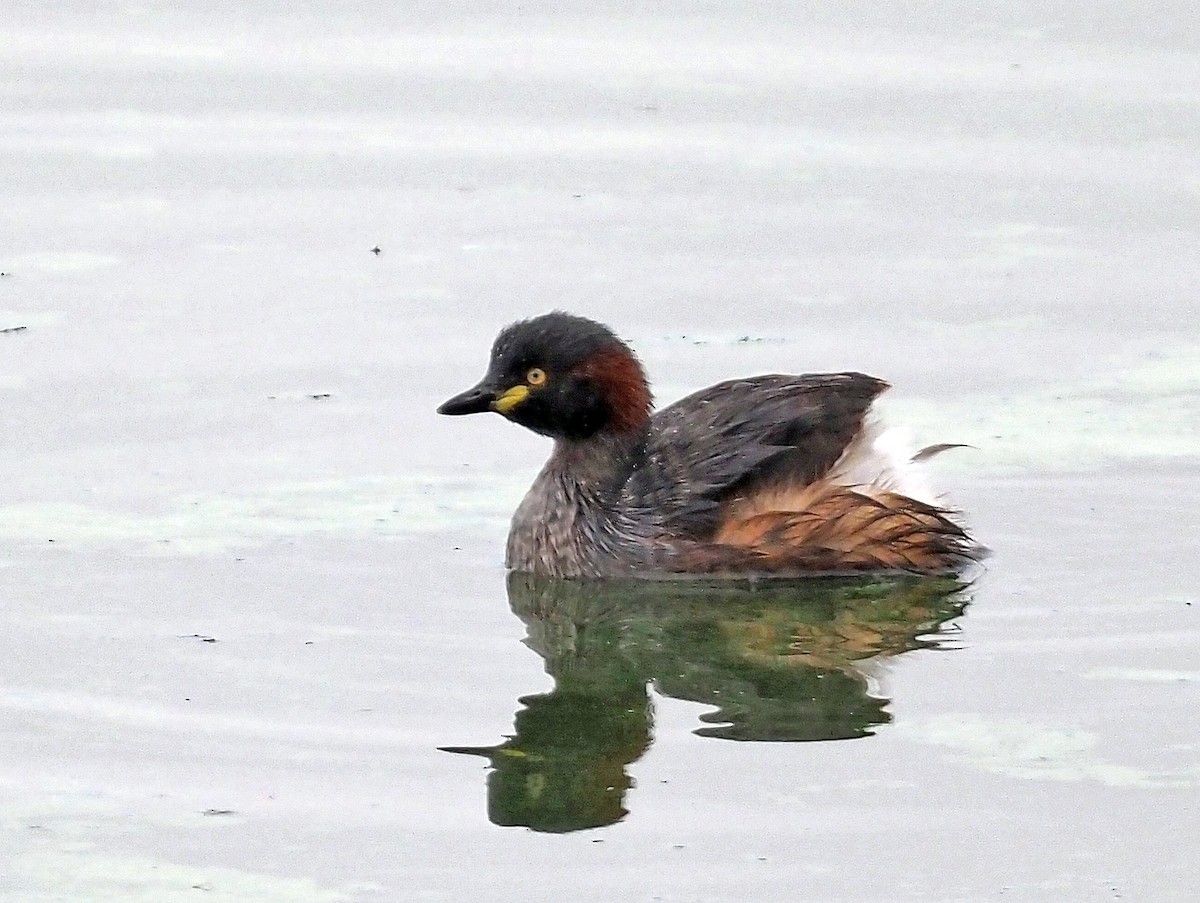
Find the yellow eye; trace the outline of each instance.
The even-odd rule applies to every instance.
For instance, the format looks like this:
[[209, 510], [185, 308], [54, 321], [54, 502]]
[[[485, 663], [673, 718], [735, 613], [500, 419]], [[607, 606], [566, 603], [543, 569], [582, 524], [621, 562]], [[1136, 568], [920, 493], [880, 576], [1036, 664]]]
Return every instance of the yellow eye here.
[[529, 385], [536, 386], [542, 385], [547, 380], [547, 374], [540, 368], [531, 368], [526, 375], [526, 380]]

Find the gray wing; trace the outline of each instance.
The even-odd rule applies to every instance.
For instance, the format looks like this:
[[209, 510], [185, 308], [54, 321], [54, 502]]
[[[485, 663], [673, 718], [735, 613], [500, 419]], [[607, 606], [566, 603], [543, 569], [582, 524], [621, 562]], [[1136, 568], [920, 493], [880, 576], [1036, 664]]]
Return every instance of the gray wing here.
[[723, 382], [689, 396], [656, 413], [652, 418], [646, 463], [633, 474], [627, 487], [632, 502], [660, 513], [667, 534], [704, 540], [718, 528], [721, 502], [735, 495], [743, 495], [779, 482], [807, 484], [826, 474], [861, 428], [866, 409], [888, 384], [858, 372], [793, 376], [770, 375]]

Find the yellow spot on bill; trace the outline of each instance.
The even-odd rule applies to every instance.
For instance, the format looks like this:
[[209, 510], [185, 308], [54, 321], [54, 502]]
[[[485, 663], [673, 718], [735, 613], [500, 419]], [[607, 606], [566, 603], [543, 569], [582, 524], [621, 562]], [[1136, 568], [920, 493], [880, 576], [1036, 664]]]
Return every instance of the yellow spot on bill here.
[[507, 390], [498, 397], [493, 403], [493, 408], [500, 413], [505, 414], [509, 412], [528, 397], [530, 391], [528, 387], [523, 385], [517, 385]]

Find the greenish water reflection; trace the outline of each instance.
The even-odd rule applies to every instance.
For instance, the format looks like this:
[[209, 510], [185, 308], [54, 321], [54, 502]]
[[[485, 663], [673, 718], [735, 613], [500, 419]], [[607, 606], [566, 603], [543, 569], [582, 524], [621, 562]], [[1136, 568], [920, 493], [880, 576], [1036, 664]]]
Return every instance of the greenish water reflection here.
[[502, 744], [484, 747], [444, 747], [449, 751], [487, 757], [493, 768], [488, 781], [489, 817], [494, 824], [526, 826], [538, 831], [563, 832], [612, 824], [625, 815], [624, 796], [632, 782], [626, 770], [652, 742], [653, 714], [649, 683], [662, 695], [713, 705], [717, 710], [702, 716], [701, 736], [747, 741], [807, 741], [849, 739], [870, 735], [876, 726], [890, 721], [886, 699], [873, 694], [866, 663], [946, 641], [948, 621], [961, 614], [967, 603], [964, 583], [953, 579], [911, 577], [742, 582], [564, 582], [511, 573], [508, 580], [509, 605], [527, 626], [527, 644], [542, 657], [555, 685], [552, 692], [521, 697], [513, 736]]

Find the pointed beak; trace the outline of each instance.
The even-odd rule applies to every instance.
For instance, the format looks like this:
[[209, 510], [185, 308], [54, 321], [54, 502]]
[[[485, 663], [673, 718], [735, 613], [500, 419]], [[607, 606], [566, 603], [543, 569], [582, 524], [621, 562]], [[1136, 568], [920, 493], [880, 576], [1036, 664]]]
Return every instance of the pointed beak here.
[[496, 389], [485, 380], [477, 385], [443, 402], [437, 409], [437, 413], [447, 415], [462, 415], [486, 412], [491, 410], [497, 396]]

